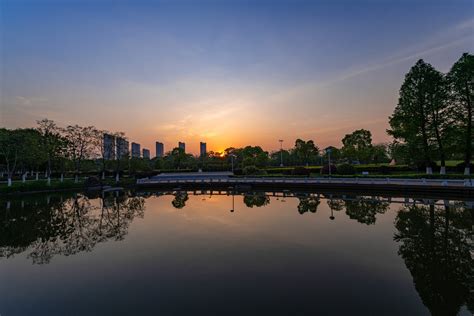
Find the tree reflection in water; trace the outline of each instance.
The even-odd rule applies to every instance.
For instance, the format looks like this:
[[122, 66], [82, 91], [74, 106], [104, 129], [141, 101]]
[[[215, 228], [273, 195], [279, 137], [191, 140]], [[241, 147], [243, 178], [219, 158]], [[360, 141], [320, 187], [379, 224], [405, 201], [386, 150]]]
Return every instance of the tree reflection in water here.
[[311, 195], [307, 194], [309, 195], [297, 195], [299, 202], [297, 209], [298, 209], [299, 214], [303, 214], [307, 212], [316, 213], [318, 207], [320, 203], [320, 199], [319, 196]]
[[[26, 252], [29, 259], [38, 264], [47, 263], [56, 255], [71, 255], [85, 251], [91, 251], [98, 243], [110, 240], [122, 240], [126, 236], [129, 226], [135, 217], [144, 217], [144, 198], [124, 195], [92, 198], [79, 194], [77, 195], [44, 197], [24, 200], [0, 201], [0, 258], [9, 257]], [[436, 205], [405, 205], [398, 211], [395, 221], [396, 232], [394, 239], [399, 245], [399, 252], [412, 276], [415, 287], [424, 303], [433, 315], [456, 315], [464, 304], [470, 311], [474, 311], [474, 260], [471, 254], [473, 247], [473, 208], [461, 202], [447, 203], [442, 206]], [[330, 219], [334, 219], [333, 212], [345, 209], [348, 216], [363, 224], [375, 224], [377, 214], [385, 213], [389, 207], [389, 202], [367, 197], [334, 197], [330, 195], [326, 201], [331, 213]], [[297, 209], [300, 214], [317, 212], [320, 202], [319, 195], [306, 193], [295, 193], [294, 196], [300, 200]], [[251, 192], [244, 194], [243, 200], [247, 207], [261, 207], [270, 204], [270, 197], [264, 192]], [[185, 207], [189, 197], [187, 192], [176, 192], [171, 205], [179, 209]]]
[[334, 211], [340, 211], [344, 209], [344, 201], [341, 199], [337, 199], [330, 196], [327, 201], [327, 204], [331, 211], [330, 219], [333, 220], [335, 219], [334, 215]]
[[400, 243], [399, 254], [404, 260], [407, 267], [411, 273], [416, 288], [423, 302], [433, 315], [457, 315], [462, 305], [466, 305], [470, 311], [474, 312], [473, 300], [474, 286], [474, 261], [470, 252], [474, 250], [469, 240], [472, 236], [472, 230], [473, 220], [469, 210], [461, 204], [450, 205], [446, 203], [444, 207], [432, 205], [426, 206], [413, 205], [404, 207], [398, 212], [395, 223], [397, 231], [393, 239]]
[[366, 224], [368, 225], [375, 224], [376, 220], [376, 214], [382, 214], [386, 212], [389, 208], [390, 204], [387, 202], [378, 200], [373, 198], [361, 197], [357, 197], [353, 198], [350, 198], [344, 201], [346, 212], [349, 218], [357, 220], [360, 223]]
[[144, 199], [140, 197], [130, 197], [126, 195], [114, 196], [92, 200], [81, 194], [64, 199], [59, 196], [47, 199], [26, 201], [13, 201], [12, 212], [9, 208], [1, 210], [0, 247], [0, 257], [9, 257], [26, 251], [30, 251], [27, 256], [35, 263], [40, 264], [47, 263], [56, 255], [68, 256], [84, 251], [90, 251], [99, 243], [110, 239], [121, 240], [127, 233], [129, 225], [135, 217], [144, 217]]
[[172, 204], [175, 208], [180, 209], [184, 208], [186, 204], [186, 201], [189, 199], [188, 194], [187, 192], [177, 192], [173, 195], [176, 197], [172, 200]]
[[267, 196], [265, 192], [253, 192], [251, 193], [246, 193], [244, 194], [244, 198], [243, 200], [247, 207], [253, 208], [254, 206], [257, 207], [261, 207], [269, 204], [270, 200], [269, 196]]

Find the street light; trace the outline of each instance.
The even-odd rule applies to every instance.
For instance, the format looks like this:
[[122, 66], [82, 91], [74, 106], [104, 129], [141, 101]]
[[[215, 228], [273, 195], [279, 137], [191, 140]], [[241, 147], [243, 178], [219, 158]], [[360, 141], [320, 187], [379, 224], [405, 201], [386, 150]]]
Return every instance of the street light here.
[[329, 172], [329, 176], [331, 176], [331, 155], [330, 157], [332, 149], [331, 147], [327, 147], [325, 150], [328, 156], [328, 164], [329, 170], [328, 168]]
[[281, 139], [279, 140], [280, 144], [280, 156], [281, 160], [280, 167], [283, 167], [283, 155], [282, 148], [283, 140]]
[[233, 174], [234, 172], [234, 157], [237, 157], [233, 154], [228, 155], [231, 157], [231, 168]]

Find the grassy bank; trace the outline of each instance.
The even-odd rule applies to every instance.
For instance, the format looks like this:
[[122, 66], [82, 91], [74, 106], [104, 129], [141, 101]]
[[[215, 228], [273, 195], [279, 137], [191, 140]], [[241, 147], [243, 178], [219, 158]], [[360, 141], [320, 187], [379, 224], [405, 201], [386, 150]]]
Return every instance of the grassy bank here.
[[[62, 182], [56, 179], [52, 179], [50, 184], [48, 186], [47, 180], [29, 181], [24, 183], [20, 181], [14, 181], [9, 188], [6, 183], [0, 183], [0, 194], [24, 193], [35, 192], [62, 191], [75, 189], [80, 190], [84, 189], [84, 179], [80, 179], [77, 183], [71, 179], [66, 179]], [[127, 187], [135, 184], [137, 181], [133, 178], [122, 178], [120, 182], [116, 183], [113, 178], [108, 178], [103, 181], [103, 185], [118, 186]]]

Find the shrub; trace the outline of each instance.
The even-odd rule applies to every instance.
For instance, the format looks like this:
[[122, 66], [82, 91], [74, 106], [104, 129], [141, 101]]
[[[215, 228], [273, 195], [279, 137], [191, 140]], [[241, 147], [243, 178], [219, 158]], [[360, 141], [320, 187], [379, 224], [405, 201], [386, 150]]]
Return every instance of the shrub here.
[[344, 164], [338, 165], [337, 168], [337, 173], [343, 175], [352, 175], [356, 173], [356, 171], [353, 165], [345, 163]]
[[310, 170], [304, 167], [295, 167], [292, 171], [292, 175], [309, 176], [311, 172]]
[[101, 184], [101, 182], [98, 177], [92, 176], [90, 177], [89, 177], [85, 180], [84, 185], [87, 188], [91, 187], [100, 186]]
[[243, 168], [243, 174], [246, 175], [259, 175], [266, 174], [266, 172], [265, 171], [260, 169], [253, 165], [249, 166], [247, 166]]
[[[417, 170], [421, 172], [425, 172], [426, 170], [427, 164], [423, 162], [419, 162], [418, 164], [417, 162]], [[435, 172], [438, 170], [438, 166], [436, 162], [431, 162], [430, 165], [434, 173]]]
[[[462, 162], [456, 165], [456, 171], [462, 173], [464, 172], [465, 166], [466, 165], [465, 162]], [[470, 165], [471, 174], [474, 170], [474, 164], [472, 163], [470, 163]]]
[[382, 174], [391, 174], [394, 168], [390, 167], [391, 166], [382, 165], [381, 167], [380, 165], [379, 172]]
[[[329, 165], [325, 165], [321, 168], [320, 173], [323, 174], [329, 174]], [[337, 169], [336, 165], [331, 164], [331, 174], [333, 174], [337, 173]]]

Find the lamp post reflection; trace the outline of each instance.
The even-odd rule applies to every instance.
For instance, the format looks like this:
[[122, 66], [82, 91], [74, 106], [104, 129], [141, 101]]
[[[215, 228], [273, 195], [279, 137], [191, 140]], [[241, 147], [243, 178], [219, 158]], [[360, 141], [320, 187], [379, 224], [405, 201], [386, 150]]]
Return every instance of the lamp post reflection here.
[[230, 211], [231, 212], [233, 213], [235, 210], [235, 195], [236, 194], [232, 193], [232, 207]]

